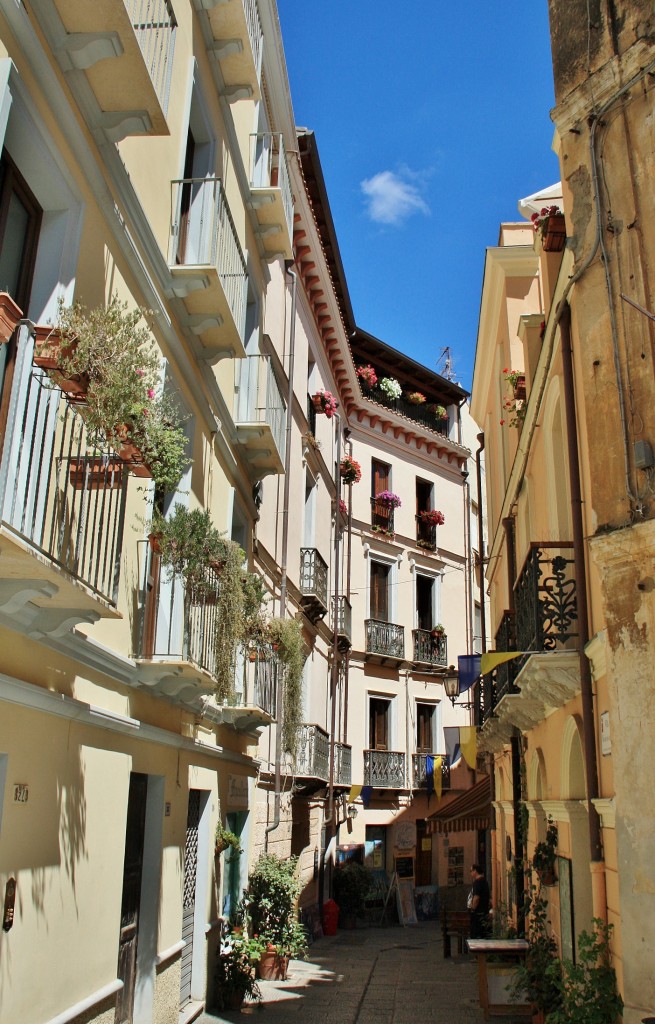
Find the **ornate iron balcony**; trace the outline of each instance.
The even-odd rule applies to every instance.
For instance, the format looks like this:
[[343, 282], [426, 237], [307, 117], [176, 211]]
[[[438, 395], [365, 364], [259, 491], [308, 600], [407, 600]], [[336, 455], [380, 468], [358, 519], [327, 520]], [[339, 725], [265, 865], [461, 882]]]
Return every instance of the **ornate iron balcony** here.
[[406, 779], [406, 756], [404, 752], [400, 752], [376, 750], [364, 750], [364, 784], [373, 788], [402, 790], [407, 788]]
[[[426, 774], [426, 760], [429, 755], [425, 753], [412, 754], [413, 782], [414, 789], [425, 788], [427, 775]], [[442, 781], [442, 790], [450, 789], [450, 767], [447, 762], [445, 754], [432, 754], [433, 757], [442, 757], [441, 773]]]
[[578, 641], [576, 586], [571, 543], [556, 542], [541, 544], [533, 544], [520, 575], [515, 585], [516, 631], [516, 649], [527, 651], [554, 651], [576, 646]]
[[433, 636], [430, 630], [417, 629], [412, 631], [414, 643], [414, 662], [419, 663], [444, 667], [448, 666], [447, 651], [447, 639], [446, 635]]
[[352, 783], [352, 750], [350, 745], [339, 743], [334, 743], [334, 785], [341, 786], [350, 786]]
[[366, 641], [366, 653], [380, 656], [384, 658], [404, 659], [404, 627], [383, 621], [370, 619], [365, 621]]
[[418, 514], [416, 517], [416, 540], [417, 546], [430, 551], [435, 551], [437, 546], [437, 541], [436, 524], [432, 524], [423, 520]]
[[303, 596], [302, 605], [309, 617], [315, 620], [322, 618], [326, 614], [328, 606], [328, 566], [316, 548], [301, 548], [300, 577], [300, 589]]
[[278, 681], [281, 677], [282, 665], [277, 655], [270, 644], [259, 644], [249, 649], [247, 659], [244, 659], [244, 669], [241, 690], [237, 689], [236, 704], [259, 707], [274, 719], [276, 718], [276, 702]]
[[297, 752], [294, 767], [294, 773], [298, 776], [328, 781], [329, 777], [329, 737], [327, 732], [316, 724], [303, 724], [300, 728], [297, 746]]
[[371, 498], [371, 530], [384, 536], [393, 537], [395, 532], [394, 525], [394, 509], [383, 502]]
[[335, 599], [332, 597], [332, 613], [334, 628], [336, 630], [340, 649], [347, 650], [352, 646], [352, 610], [349, 600], [344, 596], [340, 596], [337, 600], [335, 616]]

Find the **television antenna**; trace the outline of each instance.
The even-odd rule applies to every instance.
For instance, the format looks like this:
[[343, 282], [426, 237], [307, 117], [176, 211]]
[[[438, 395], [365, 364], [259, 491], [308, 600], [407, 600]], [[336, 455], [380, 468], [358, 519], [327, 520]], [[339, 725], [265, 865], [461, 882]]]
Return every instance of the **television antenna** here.
[[[451, 350], [449, 346], [447, 346], [442, 349], [436, 364], [437, 372], [446, 379], [450, 381], [454, 380], [455, 376], [451, 354]], [[443, 372], [439, 369], [443, 363]]]

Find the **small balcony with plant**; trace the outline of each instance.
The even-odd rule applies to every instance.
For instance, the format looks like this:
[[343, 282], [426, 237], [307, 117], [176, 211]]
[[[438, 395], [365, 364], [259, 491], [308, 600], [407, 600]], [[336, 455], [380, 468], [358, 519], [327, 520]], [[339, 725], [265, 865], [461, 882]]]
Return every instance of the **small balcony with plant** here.
[[434, 509], [426, 509], [419, 511], [416, 515], [416, 546], [428, 551], [435, 551], [437, 548], [437, 526], [444, 524], [445, 518], [442, 512]]
[[443, 626], [439, 622], [431, 630], [421, 629], [413, 629], [414, 653], [414, 662], [417, 666], [424, 665], [432, 667], [447, 667], [448, 663], [447, 644], [447, 637]]
[[293, 198], [283, 136], [279, 133], [266, 132], [253, 134], [251, 138], [250, 173], [251, 200], [257, 216], [259, 231], [265, 253], [268, 257], [279, 256], [291, 258], [293, 250]]
[[395, 535], [395, 510], [401, 506], [401, 497], [386, 489], [371, 498], [371, 531], [386, 539], [393, 539]]
[[335, 604], [335, 597], [332, 598], [332, 614], [333, 628], [336, 632], [337, 636], [337, 641], [339, 649], [344, 652], [350, 649], [352, 645], [352, 608], [350, 602], [344, 595], [337, 597]]
[[366, 650], [365, 652], [367, 660], [383, 664], [391, 664], [403, 660], [405, 656], [404, 641], [404, 626], [372, 619], [367, 619], [365, 623]]
[[378, 403], [437, 433], [448, 436], [449, 428], [449, 416], [447, 405], [418, 389], [404, 385], [394, 377], [386, 375], [371, 364], [360, 364], [355, 368], [363, 397]]
[[364, 766], [364, 785], [377, 789], [390, 790], [407, 790], [406, 761], [406, 754], [402, 752], [374, 749], [363, 750]]
[[83, 73], [97, 103], [97, 113], [89, 116], [93, 130], [103, 129], [113, 143], [131, 135], [169, 135], [167, 115], [177, 24], [171, 0], [93, 0], [92, 5], [85, 0], [35, 0], [34, 11], [62, 69], [66, 72]]
[[[168, 263], [172, 280], [171, 291], [185, 303], [186, 325], [199, 337], [209, 356], [241, 358], [245, 357], [244, 338], [248, 283], [246, 263], [221, 179], [212, 177], [179, 179], [172, 182], [170, 239]], [[224, 6], [231, 8], [239, 5], [234, 2]]]
[[228, 100], [250, 98], [256, 101], [261, 99], [261, 79], [264, 38], [260, 15], [256, 0], [233, 0], [229, 3], [224, 0], [195, 0], [195, 5], [204, 15], [210, 41], [207, 48], [213, 59], [218, 60], [224, 85], [224, 94]]
[[281, 388], [270, 357], [262, 354], [247, 357], [239, 364], [239, 383], [235, 398], [235, 410], [234, 417], [237, 440], [248, 463], [253, 481], [262, 479], [266, 475], [283, 473], [286, 441], [286, 407]]
[[450, 768], [445, 754], [414, 753], [412, 756], [412, 776], [414, 789], [421, 789], [425, 790], [428, 782], [428, 757], [433, 758], [433, 774], [435, 771], [435, 763], [439, 757], [441, 760], [441, 785], [442, 791], [450, 789]]
[[328, 566], [318, 550], [314, 548], [300, 548], [300, 580], [301, 604], [308, 617], [315, 622], [323, 618], [328, 610]]

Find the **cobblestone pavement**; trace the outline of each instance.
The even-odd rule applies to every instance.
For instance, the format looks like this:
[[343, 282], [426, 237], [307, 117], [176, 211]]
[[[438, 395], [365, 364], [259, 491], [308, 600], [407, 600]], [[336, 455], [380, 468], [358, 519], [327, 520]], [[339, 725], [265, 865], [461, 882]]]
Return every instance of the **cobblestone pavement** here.
[[[334, 937], [323, 938], [311, 946], [307, 962], [293, 960], [287, 982], [261, 982], [262, 1000], [259, 1004], [245, 1005], [240, 1012], [204, 1013], [196, 1019], [197, 1024], [219, 1024], [244, 1020], [244, 1015], [251, 1015], [260, 1024], [287, 1024], [291, 1021], [333, 1024], [483, 1024], [484, 1018], [479, 1005], [476, 963], [466, 956], [444, 959], [438, 922], [423, 922], [415, 926], [375, 928], [340, 932]], [[496, 1022], [510, 1024], [512, 1018], [496, 1018]]]

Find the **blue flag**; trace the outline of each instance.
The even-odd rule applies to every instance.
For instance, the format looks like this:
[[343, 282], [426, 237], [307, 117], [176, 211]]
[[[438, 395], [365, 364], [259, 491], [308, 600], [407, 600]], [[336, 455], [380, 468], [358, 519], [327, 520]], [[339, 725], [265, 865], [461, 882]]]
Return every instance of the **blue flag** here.
[[467, 692], [480, 676], [481, 672], [481, 655], [478, 654], [474, 655], [458, 656], [459, 689], [460, 693]]

